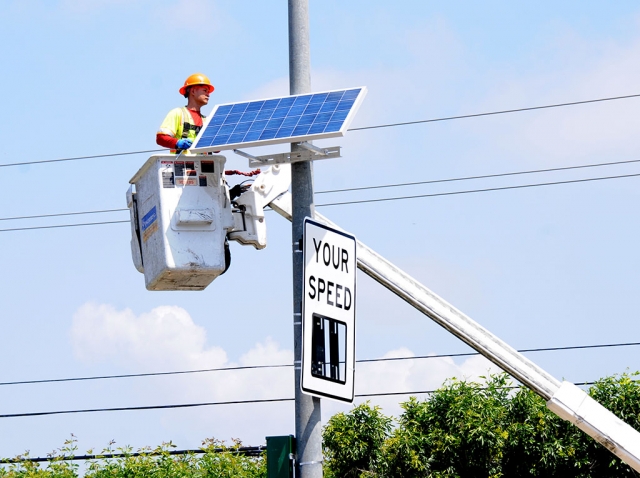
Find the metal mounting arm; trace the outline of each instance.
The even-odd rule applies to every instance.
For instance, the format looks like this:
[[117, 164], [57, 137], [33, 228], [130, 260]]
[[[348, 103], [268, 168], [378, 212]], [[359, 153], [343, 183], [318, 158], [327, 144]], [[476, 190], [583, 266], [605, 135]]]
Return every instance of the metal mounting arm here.
[[257, 157], [243, 151], [236, 149], [234, 149], [233, 152], [252, 161], [260, 161]]
[[318, 155], [323, 156], [327, 156], [329, 153], [330, 149], [326, 148], [319, 148], [310, 143], [306, 142], [301, 142], [296, 144], [299, 146]]
[[249, 159], [249, 168], [259, 168], [276, 164], [284, 164], [305, 161], [319, 160], [337, 158], [341, 157], [341, 147], [337, 146], [324, 148], [318, 148], [308, 143], [297, 143], [306, 150], [292, 152], [278, 153], [258, 156], [254, 156], [243, 151], [235, 149], [234, 153]]

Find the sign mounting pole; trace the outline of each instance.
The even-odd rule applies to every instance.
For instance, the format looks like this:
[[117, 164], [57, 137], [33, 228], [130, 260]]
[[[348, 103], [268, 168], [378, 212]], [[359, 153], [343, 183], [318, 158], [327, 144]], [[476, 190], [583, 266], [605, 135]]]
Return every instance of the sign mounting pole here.
[[[301, 393], [302, 328], [303, 252], [301, 248], [304, 225], [304, 217], [314, 217], [313, 166], [311, 160], [291, 164], [292, 186], [292, 235], [294, 347], [295, 405], [295, 430], [297, 455], [296, 466], [296, 477], [305, 478], [322, 478], [322, 458], [321, 413], [320, 399]], [[308, 0], [288, 0], [289, 58], [290, 95], [307, 93], [311, 92]], [[300, 146], [292, 144], [292, 152], [303, 150]]]

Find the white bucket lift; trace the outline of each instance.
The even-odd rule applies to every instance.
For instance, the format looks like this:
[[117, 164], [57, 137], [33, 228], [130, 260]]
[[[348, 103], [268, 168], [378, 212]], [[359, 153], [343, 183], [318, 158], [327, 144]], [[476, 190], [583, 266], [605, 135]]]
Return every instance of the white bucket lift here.
[[228, 250], [225, 259], [225, 242], [228, 230], [233, 229], [234, 221], [227, 186], [223, 179], [225, 156], [183, 155], [156, 155], [150, 157], [130, 181], [132, 185], [127, 194], [127, 202], [130, 209], [132, 229], [132, 254], [136, 268], [145, 275], [145, 282], [148, 290], [202, 290], [227, 268], [229, 257]]
[[153, 155], [130, 180], [131, 185], [127, 193], [127, 203], [130, 210], [132, 238], [131, 243], [133, 262], [138, 271], [144, 273], [147, 290], [203, 290], [218, 276], [225, 272], [231, 262], [227, 238], [260, 249], [266, 248], [266, 226], [263, 207], [286, 191], [290, 184], [290, 166], [286, 164], [275, 164], [258, 175], [250, 188], [232, 203], [224, 176], [225, 157], [221, 155]]

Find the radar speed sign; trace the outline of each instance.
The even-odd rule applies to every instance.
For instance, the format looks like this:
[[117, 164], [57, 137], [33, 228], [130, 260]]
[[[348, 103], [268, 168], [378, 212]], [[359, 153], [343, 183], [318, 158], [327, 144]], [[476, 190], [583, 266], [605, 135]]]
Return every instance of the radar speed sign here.
[[302, 376], [301, 385], [303, 392], [314, 395], [352, 402], [354, 397], [355, 346], [356, 253], [356, 238], [351, 235], [306, 218], [304, 224], [303, 251], [304, 257]]

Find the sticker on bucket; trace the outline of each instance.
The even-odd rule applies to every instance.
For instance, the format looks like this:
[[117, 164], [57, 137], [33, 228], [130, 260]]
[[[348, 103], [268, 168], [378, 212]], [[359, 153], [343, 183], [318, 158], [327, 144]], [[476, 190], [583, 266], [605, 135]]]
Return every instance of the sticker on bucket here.
[[142, 238], [145, 243], [151, 235], [158, 230], [157, 213], [155, 205], [151, 210], [144, 215], [142, 219]]

